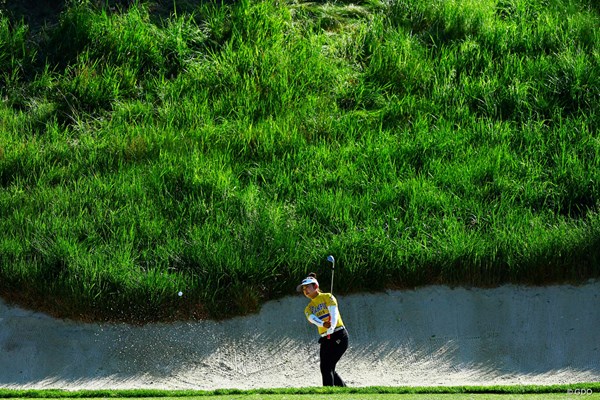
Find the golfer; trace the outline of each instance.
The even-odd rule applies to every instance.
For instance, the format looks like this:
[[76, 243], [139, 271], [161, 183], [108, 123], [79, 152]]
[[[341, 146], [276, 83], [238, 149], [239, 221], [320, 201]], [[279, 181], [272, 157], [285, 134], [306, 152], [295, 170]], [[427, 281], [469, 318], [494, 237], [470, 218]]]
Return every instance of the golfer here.
[[336, 299], [331, 293], [323, 293], [319, 290], [319, 286], [315, 273], [310, 273], [297, 288], [297, 291], [302, 291], [305, 296], [311, 300], [305, 310], [305, 315], [309, 322], [317, 326], [321, 338], [319, 339], [320, 347], [320, 369], [322, 376], [323, 386], [340, 386], [345, 387], [346, 385], [340, 376], [336, 373], [336, 365], [348, 347], [348, 335], [339, 312]]

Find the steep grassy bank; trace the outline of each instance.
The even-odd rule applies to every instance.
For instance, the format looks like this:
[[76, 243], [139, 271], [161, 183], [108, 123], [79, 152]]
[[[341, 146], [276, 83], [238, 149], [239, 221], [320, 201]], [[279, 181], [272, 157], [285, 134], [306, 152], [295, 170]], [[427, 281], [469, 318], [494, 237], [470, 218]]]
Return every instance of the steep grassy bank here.
[[263, 300], [290, 293], [307, 270], [320, 271], [327, 286], [327, 253], [337, 257], [336, 287], [342, 292], [438, 283], [477, 285], [579, 281], [600, 275], [600, 218], [597, 211], [600, 186], [600, 17], [598, 7], [584, 0], [495, 0], [312, 2], [247, 0], [223, 4], [206, 2], [146, 3], [101, 7], [87, 1], [68, 1], [46, 25], [27, 22], [5, 3], [0, 22], [0, 290], [5, 298], [65, 316], [100, 319], [148, 320], [228, 315], [256, 310]]

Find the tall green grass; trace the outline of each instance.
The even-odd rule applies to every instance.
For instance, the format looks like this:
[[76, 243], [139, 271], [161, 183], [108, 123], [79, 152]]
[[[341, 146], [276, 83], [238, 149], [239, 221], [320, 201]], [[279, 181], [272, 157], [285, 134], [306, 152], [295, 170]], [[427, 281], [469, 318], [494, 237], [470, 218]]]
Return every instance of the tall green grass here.
[[55, 23], [33, 30], [5, 5], [0, 20], [0, 291], [7, 299], [67, 317], [145, 321], [229, 315], [256, 311], [263, 301], [293, 292], [296, 282], [312, 269], [328, 280], [326, 256], [333, 253], [338, 261], [335, 286], [340, 293], [440, 283], [488, 286], [508, 283], [581, 282], [600, 274], [600, 164], [600, 18], [598, 10], [583, 0], [390, 1], [320, 2], [242, 0], [234, 3], [186, 2], [184, 9], [140, 1], [123, 8], [99, 7], [88, 1], [68, 2]]

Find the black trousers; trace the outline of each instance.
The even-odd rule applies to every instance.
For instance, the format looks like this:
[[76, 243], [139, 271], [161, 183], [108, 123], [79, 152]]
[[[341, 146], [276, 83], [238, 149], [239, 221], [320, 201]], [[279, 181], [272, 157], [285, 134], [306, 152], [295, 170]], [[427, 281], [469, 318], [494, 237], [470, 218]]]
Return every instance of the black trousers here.
[[335, 370], [338, 362], [347, 349], [349, 343], [347, 331], [344, 329], [332, 334], [329, 339], [325, 337], [320, 338], [320, 369], [323, 380], [323, 386], [340, 386], [345, 387], [346, 385], [342, 379]]

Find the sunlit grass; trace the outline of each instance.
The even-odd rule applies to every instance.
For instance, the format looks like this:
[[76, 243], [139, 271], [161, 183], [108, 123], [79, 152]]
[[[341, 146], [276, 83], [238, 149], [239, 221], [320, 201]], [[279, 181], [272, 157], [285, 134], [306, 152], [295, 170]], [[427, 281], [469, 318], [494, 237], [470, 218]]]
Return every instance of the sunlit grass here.
[[154, 4], [141, 2], [126, 9], [99, 9], [86, 2], [71, 2], [55, 24], [35, 32], [5, 9], [0, 20], [0, 230], [0, 289], [9, 299], [63, 315], [85, 318], [150, 320], [225, 315], [255, 311], [263, 301], [292, 292], [298, 278], [315, 269], [327, 286], [328, 253], [337, 258], [336, 286], [344, 292], [439, 283], [474, 285], [520, 283], [579, 282], [599, 275], [600, 219], [597, 213], [599, 193], [600, 16], [587, 2], [572, 0], [433, 1], [277, 2], [245, 0], [234, 3], [198, 3], [170, 16], [157, 13]]
[[212, 391], [136, 389], [132, 390], [85, 390], [77, 391], [55, 390], [18, 390], [4, 389], [0, 390], [0, 398], [154, 398], [166, 398], [239, 399], [243, 398], [256, 399], [303, 399], [309, 397], [319, 399], [333, 398], [338, 399], [377, 399], [381, 398], [409, 400], [425, 398], [430, 399], [533, 399], [567, 397], [584, 395], [588, 398], [597, 398], [598, 383], [580, 383], [576, 384], [545, 386], [522, 385], [518, 386], [456, 386], [434, 387], [366, 387], [350, 388], [328, 387], [282, 388], [239, 390], [241, 389], [217, 389]]

